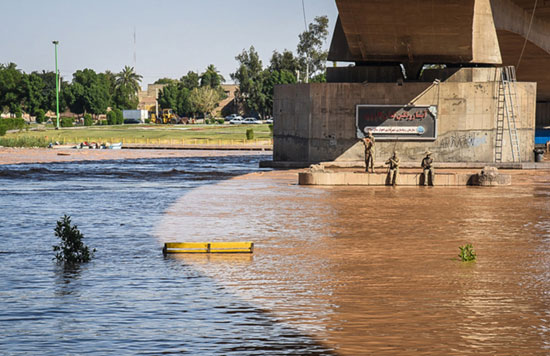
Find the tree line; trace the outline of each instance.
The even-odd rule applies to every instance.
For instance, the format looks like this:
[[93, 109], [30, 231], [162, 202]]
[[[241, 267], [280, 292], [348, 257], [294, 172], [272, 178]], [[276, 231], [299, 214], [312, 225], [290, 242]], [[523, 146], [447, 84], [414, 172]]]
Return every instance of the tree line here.
[[[258, 116], [264, 119], [272, 115], [274, 86], [278, 84], [293, 84], [299, 82], [325, 82], [326, 61], [328, 53], [324, 48], [328, 34], [328, 19], [325, 15], [315, 18], [306, 31], [299, 35], [299, 41], [295, 55], [292, 51], [286, 49], [281, 53], [275, 50], [272, 55], [269, 66], [264, 67], [255, 48], [252, 46], [235, 57], [238, 63], [238, 67], [231, 77], [238, 86], [235, 99], [236, 105], [233, 112], [241, 112], [254, 116]], [[160, 92], [158, 101], [161, 108], [171, 108], [180, 116], [193, 116], [197, 113], [202, 113], [205, 117], [213, 111], [221, 99], [225, 98], [225, 94], [221, 87], [225, 80], [218, 72], [214, 65], [209, 65], [203, 74], [191, 71], [178, 80], [167, 78], [160, 79], [154, 84], [167, 84]]]
[[[60, 85], [59, 106], [61, 113], [67, 109], [76, 114], [90, 114], [94, 115], [105, 114], [108, 108], [117, 109], [136, 109], [138, 102], [138, 93], [142, 76], [135, 73], [133, 67], [125, 66], [120, 73], [113, 73], [109, 71], [98, 73], [91, 69], [76, 70], [70, 83], [60, 77]], [[4, 112], [10, 112], [20, 116], [23, 111], [37, 117], [43, 117], [45, 112], [49, 111], [56, 112], [56, 72], [48, 71], [26, 73], [17, 68], [15, 63], [0, 64], [0, 109]]]
[[[236, 108], [232, 111], [265, 118], [272, 116], [274, 86], [278, 84], [291, 84], [299, 82], [326, 82], [325, 75], [327, 52], [324, 47], [328, 34], [328, 19], [325, 15], [315, 18], [306, 31], [300, 34], [296, 54], [286, 48], [282, 53], [274, 50], [268, 66], [264, 67], [257, 52], [253, 46], [236, 56], [238, 67], [231, 77], [238, 86], [235, 96]], [[71, 83], [60, 77], [59, 109], [62, 113], [68, 109], [73, 113], [86, 116], [103, 114], [107, 113], [108, 108], [118, 111], [125, 109], [135, 109], [138, 104], [138, 94], [142, 77], [134, 71], [133, 67], [125, 66], [118, 74], [108, 71], [97, 73], [91, 69], [78, 70], [73, 74]], [[56, 112], [56, 74], [51, 71], [24, 73], [14, 63], [0, 64], [0, 109], [4, 112], [11, 112], [20, 118], [22, 111], [41, 119], [47, 111]], [[202, 74], [190, 71], [178, 80], [167, 78], [158, 79], [154, 84], [167, 84], [159, 93], [158, 100], [160, 108], [171, 108], [180, 116], [196, 117], [197, 112], [207, 117], [226, 96], [221, 84], [226, 81], [213, 64], [209, 65]]]
[[159, 92], [158, 101], [160, 108], [169, 108], [175, 111], [178, 116], [183, 117], [195, 117], [198, 112], [206, 117], [215, 109], [219, 102], [227, 97], [221, 85], [225, 82], [224, 78], [218, 71], [215, 66], [210, 64], [202, 74], [192, 71], [190, 71], [178, 80], [167, 78], [161, 78], [153, 84], [165, 84], [166, 86]]
[[274, 86], [278, 84], [293, 84], [299, 82], [325, 82], [326, 63], [328, 52], [324, 48], [328, 34], [328, 17], [322, 16], [315, 18], [306, 31], [300, 34], [296, 54], [286, 49], [281, 53], [275, 50], [271, 58], [269, 66], [264, 68], [258, 54], [253, 46], [236, 56], [239, 66], [236, 71], [230, 76], [239, 86], [236, 96], [236, 100], [243, 110], [264, 118], [272, 115]]

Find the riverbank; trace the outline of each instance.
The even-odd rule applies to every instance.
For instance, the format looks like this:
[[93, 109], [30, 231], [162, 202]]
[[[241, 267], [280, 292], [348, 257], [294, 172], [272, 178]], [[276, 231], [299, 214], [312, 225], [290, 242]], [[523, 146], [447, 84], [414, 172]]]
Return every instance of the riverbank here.
[[61, 149], [25, 148], [10, 148], [0, 147], [0, 165], [5, 164], [36, 163], [62, 162], [81, 161], [112, 160], [151, 158], [201, 157], [237, 156], [250, 155], [258, 155], [258, 151], [235, 151], [213, 150], [187, 150], [165, 149], [143, 149], [121, 150]]
[[[63, 128], [56, 130], [50, 127], [43, 127], [27, 131], [23, 130], [13, 131], [0, 138], [0, 145], [8, 147], [32, 147], [36, 146], [45, 147], [50, 143], [57, 142], [70, 145], [78, 144], [82, 142], [112, 143], [119, 142], [136, 145], [225, 145], [272, 145], [272, 136], [270, 125], [263, 124], [251, 125], [234, 125], [224, 124], [222, 125], [134, 125], [100, 126]], [[254, 132], [246, 135], [250, 129]]]

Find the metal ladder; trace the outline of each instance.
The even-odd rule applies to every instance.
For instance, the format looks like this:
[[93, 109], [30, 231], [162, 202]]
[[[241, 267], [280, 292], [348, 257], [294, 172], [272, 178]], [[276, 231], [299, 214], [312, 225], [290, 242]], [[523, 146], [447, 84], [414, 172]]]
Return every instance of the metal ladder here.
[[495, 162], [502, 162], [503, 139], [504, 133], [504, 120], [507, 120], [512, 157], [513, 162], [521, 162], [521, 155], [519, 139], [517, 129], [516, 120], [518, 113], [516, 87], [516, 78], [515, 67], [511, 66], [501, 67], [501, 79], [499, 83], [497, 115], [497, 127], [495, 147]]

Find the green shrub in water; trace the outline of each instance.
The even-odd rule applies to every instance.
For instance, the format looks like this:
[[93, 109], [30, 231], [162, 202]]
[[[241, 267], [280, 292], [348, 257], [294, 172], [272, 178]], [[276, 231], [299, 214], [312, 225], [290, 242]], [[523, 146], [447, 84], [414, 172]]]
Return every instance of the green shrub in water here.
[[90, 252], [89, 248], [82, 241], [84, 237], [82, 233], [78, 229], [76, 225], [71, 225], [71, 220], [70, 216], [65, 215], [61, 220], [57, 221], [57, 225], [55, 229], [55, 236], [61, 239], [60, 245], [54, 245], [53, 249], [56, 253], [55, 257], [58, 262], [64, 262], [70, 264], [82, 263], [89, 262], [93, 256], [95, 249]]
[[473, 248], [472, 244], [467, 244], [459, 247], [460, 251], [460, 254], [458, 255], [462, 262], [476, 261], [476, 254]]

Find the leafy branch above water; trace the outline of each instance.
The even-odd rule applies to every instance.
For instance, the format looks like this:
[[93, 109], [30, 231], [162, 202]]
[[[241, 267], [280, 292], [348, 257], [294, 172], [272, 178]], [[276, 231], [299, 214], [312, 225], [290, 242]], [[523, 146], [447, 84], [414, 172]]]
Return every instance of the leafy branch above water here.
[[473, 248], [472, 244], [467, 244], [459, 247], [460, 251], [460, 253], [458, 256], [462, 262], [466, 262], [475, 261], [476, 259], [476, 254]]
[[57, 225], [55, 229], [55, 236], [61, 239], [60, 245], [54, 245], [53, 249], [56, 253], [55, 257], [58, 262], [63, 262], [69, 264], [73, 264], [89, 262], [93, 256], [95, 249], [91, 251], [82, 241], [84, 237], [82, 233], [78, 230], [77, 225], [71, 225], [71, 220], [70, 216], [65, 215], [61, 220], [57, 221]]

